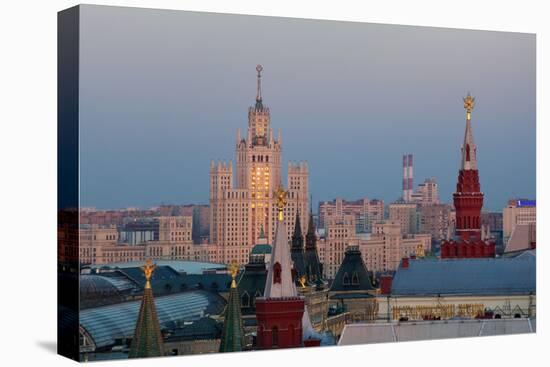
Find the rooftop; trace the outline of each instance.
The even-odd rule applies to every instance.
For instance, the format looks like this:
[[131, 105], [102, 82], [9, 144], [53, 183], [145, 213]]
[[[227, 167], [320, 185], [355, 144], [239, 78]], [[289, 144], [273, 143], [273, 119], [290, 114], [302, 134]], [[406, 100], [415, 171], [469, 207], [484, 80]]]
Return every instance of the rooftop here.
[[519, 256], [511, 258], [486, 258], [464, 259], [410, 259], [408, 268], [399, 267], [392, 282], [392, 296], [422, 296], [445, 295], [504, 295], [536, 293], [536, 256]]
[[[225, 269], [226, 265], [217, 263], [176, 260], [154, 260], [155, 264], [158, 266], [168, 266], [180, 273], [195, 274], [201, 274], [204, 270]], [[103, 264], [91, 265], [91, 269], [113, 269], [118, 268], [122, 269], [129, 268], [138, 268], [143, 265], [143, 261], [135, 261], [131, 262], [123, 262]]]
[[[93, 341], [96, 348], [100, 348], [114, 345], [117, 339], [131, 339], [133, 335], [141, 302], [137, 300], [118, 304], [81, 310], [80, 315], [80, 325]], [[185, 322], [196, 321], [208, 315], [218, 315], [222, 312], [226, 301], [220, 296], [214, 293], [203, 291], [190, 291], [156, 298], [155, 302], [161, 330], [172, 330], [179, 326], [183, 327]]]
[[340, 339], [337, 345], [346, 345], [380, 343], [452, 338], [519, 334], [536, 332], [536, 319], [494, 319], [472, 320], [429, 321], [415, 322], [391, 323], [379, 324], [375, 323], [363, 324], [349, 324], [345, 326]]

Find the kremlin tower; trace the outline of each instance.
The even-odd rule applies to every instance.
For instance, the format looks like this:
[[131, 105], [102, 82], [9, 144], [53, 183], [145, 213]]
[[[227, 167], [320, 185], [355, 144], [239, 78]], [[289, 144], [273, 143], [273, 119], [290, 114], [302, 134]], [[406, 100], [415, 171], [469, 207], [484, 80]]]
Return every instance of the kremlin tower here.
[[461, 160], [456, 191], [453, 195], [453, 200], [456, 213], [456, 219], [455, 238], [445, 241], [441, 246], [441, 258], [464, 258], [495, 257], [495, 241], [485, 239], [482, 235], [481, 224], [481, 211], [483, 204], [484, 194], [480, 191], [479, 174], [477, 163], [477, 149], [474, 140], [471, 124], [471, 113], [474, 107], [474, 98], [469, 94], [464, 99], [464, 107], [466, 110], [466, 124], [464, 140], [461, 150]]
[[262, 349], [288, 348], [319, 345], [320, 341], [311, 325], [303, 296], [299, 296], [293, 276], [294, 269], [283, 213], [287, 198], [287, 192], [280, 188], [275, 194], [277, 201], [277, 209], [278, 213], [275, 237], [273, 242], [271, 259], [269, 263], [264, 295], [256, 299], [257, 337], [257, 348]]

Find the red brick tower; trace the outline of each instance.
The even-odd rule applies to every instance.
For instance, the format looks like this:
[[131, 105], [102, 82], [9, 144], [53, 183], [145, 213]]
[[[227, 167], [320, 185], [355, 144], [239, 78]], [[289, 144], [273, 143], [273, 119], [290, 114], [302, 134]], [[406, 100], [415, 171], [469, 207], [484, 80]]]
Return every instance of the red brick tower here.
[[466, 110], [466, 126], [464, 140], [461, 150], [461, 162], [456, 191], [453, 195], [453, 199], [456, 212], [456, 221], [455, 238], [444, 242], [441, 246], [441, 258], [460, 258], [483, 257], [494, 257], [495, 253], [495, 244], [492, 240], [487, 241], [482, 237], [481, 222], [481, 211], [483, 203], [484, 194], [480, 191], [479, 174], [476, 155], [477, 149], [474, 140], [471, 124], [471, 113], [473, 109], [475, 99], [469, 94], [464, 99], [464, 107]]
[[279, 212], [273, 244], [271, 259], [268, 265], [268, 271], [265, 288], [264, 296], [256, 299], [257, 337], [257, 348], [263, 349], [302, 347], [303, 326], [302, 322], [305, 309], [304, 298], [299, 296], [292, 275], [292, 264], [290, 248], [287, 238], [287, 234], [283, 218], [283, 209], [286, 202], [286, 192], [279, 188], [277, 194], [277, 208]]

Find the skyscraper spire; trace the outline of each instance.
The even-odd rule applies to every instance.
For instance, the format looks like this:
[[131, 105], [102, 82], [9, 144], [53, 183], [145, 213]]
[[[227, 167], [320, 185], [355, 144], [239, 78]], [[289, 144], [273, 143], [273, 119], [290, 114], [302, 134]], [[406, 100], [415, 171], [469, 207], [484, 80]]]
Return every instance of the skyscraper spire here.
[[156, 267], [149, 258], [142, 268], [146, 281], [142, 300], [135, 329], [134, 336], [132, 340], [128, 357], [133, 358], [156, 357], [164, 355], [164, 351], [163, 340], [157, 315], [154, 300], [153, 293], [150, 282], [153, 272]]
[[258, 64], [256, 68], [257, 72], [257, 88], [256, 105], [256, 109], [259, 110], [263, 108], [262, 100], [261, 87], [261, 73], [264, 67], [260, 64]]
[[219, 352], [229, 352], [242, 351], [245, 344], [244, 341], [244, 330], [242, 322], [241, 308], [240, 299], [236, 282], [236, 278], [239, 268], [236, 264], [232, 264], [230, 268], [232, 279], [232, 281], [227, 304], [224, 314], [224, 321]]
[[477, 170], [477, 163], [476, 152], [477, 148], [474, 141], [473, 133], [471, 125], [471, 113], [474, 107], [475, 103], [475, 98], [468, 93], [466, 97], [463, 99], [464, 103], [464, 107], [466, 111], [466, 126], [465, 130], [464, 141], [461, 150], [461, 164], [460, 169], [465, 170]]

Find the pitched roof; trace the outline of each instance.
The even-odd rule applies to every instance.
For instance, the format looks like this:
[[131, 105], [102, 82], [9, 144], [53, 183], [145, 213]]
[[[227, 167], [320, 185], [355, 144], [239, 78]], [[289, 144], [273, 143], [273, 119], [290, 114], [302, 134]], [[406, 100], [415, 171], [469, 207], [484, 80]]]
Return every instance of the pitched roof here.
[[408, 268], [399, 267], [393, 279], [391, 295], [395, 296], [444, 295], [490, 295], [527, 294], [536, 292], [536, 256], [522, 256], [521, 257], [505, 258], [448, 259], [443, 260], [437, 259], [423, 259], [409, 260]]
[[235, 283], [230, 290], [228, 301], [224, 314], [224, 320], [219, 352], [229, 352], [242, 351], [244, 346], [244, 332], [242, 320], [240, 297]]
[[277, 226], [272, 251], [271, 259], [268, 265], [268, 271], [265, 289], [264, 293], [264, 297], [268, 298], [291, 297], [297, 296], [297, 292], [295, 284], [292, 277], [292, 263], [289, 244], [287, 238], [287, 231], [283, 220], [277, 220]]
[[128, 357], [131, 358], [156, 357], [164, 355], [163, 338], [161, 332], [153, 295], [153, 291], [148, 283], [145, 288], [132, 340]]
[[366, 291], [374, 289], [371, 277], [363, 260], [358, 246], [349, 246], [346, 250], [344, 258], [332, 283], [330, 291], [336, 292], [345, 291]]

